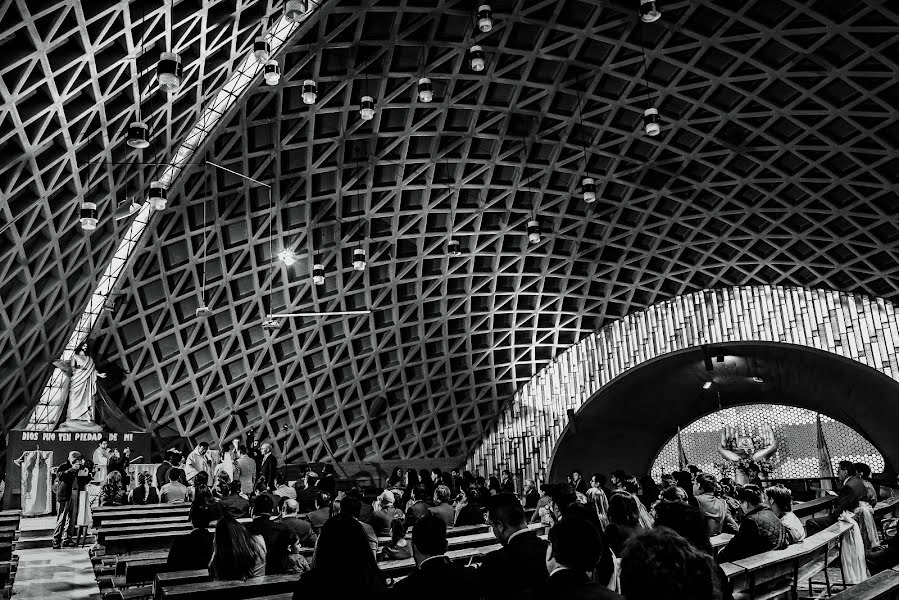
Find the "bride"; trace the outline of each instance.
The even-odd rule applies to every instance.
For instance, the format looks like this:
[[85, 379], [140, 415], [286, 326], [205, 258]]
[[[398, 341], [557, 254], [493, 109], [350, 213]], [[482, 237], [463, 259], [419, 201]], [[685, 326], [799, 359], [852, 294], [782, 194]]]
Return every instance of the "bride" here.
[[215, 469], [214, 477], [216, 476], [221, 472], [227, 473], [232, 482], [239, 479], [240, 475], [240, 469], [234, 460], [232, 453], [228, 450], [224, 450], [222, 453], [222, 461]]

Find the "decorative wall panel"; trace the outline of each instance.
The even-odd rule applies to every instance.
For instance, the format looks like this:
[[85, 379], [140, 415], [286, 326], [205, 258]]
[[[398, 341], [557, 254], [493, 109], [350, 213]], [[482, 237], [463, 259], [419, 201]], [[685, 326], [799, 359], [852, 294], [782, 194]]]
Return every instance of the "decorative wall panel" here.
[[647, 361], [676, 351], [707, 344], [749, 341], [779, 342], [823, 350], [862, 363], [898, 381], [899, 322], [895, 306], [888, 301], [826, 290], [813, 290], [774, 286], [752, 286], [703, 291], [678, 297], [625, 317], [588, 336], [564, 352], [516, 392], [512, 401], [468, 461], [468, 469], [490, 472], [509, 469], [528, 478], [544, 479], [552, 452], [568, 422], [567, 410], [577, 410], [602, 387], [627, 371]]

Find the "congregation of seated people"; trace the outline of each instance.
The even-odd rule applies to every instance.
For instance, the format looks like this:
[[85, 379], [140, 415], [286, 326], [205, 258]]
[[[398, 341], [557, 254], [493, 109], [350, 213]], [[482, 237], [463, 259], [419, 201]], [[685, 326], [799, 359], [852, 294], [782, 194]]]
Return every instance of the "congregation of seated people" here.
[[[792, 511], [792, 492], [784, 486], [739, 485], [695, 468], [662, 476], [661, 485], [649, 476], [638, 478], [617, 470], [608, 478], [596, 472], [588, 480], [575, 470], [564, 483], [540, 485], [528, 479], [520, 488], [509, 471], [488, 478], [457, 470], [395, 470], [380, 490], [353, 489], [337, 493], [332, 483], [310, 469], [295, 483], [276, 470], [270, 477], [235, 477], [226, 471], [198, 472], [187, 482], [182, 466], [175, 461], [164, 471], [165, 484], [157, 489], [143, 476], [129, 496], [115, 486], [121, 482], [107, 480], [102, 501], [126, 502], [190, 502], [191, 533], [175, 539], [168, 557], [168, 570], [207, 569], [218, 580], [246, 580], [263, 575], [297, 574], [296, 600], [318, 594], [340, 598], [514, 599], [525, 598], [730, 599], [729, 583], [719, 565], [793, 544], [835, 522], [842, 511], [878, 502], [867, 465], [842, 461], [839, 468], [840, 489], [829, 515], [802, 523]], [[491, 531], [500, 548], [486, 553], [477, 566], [453, 562], [448, 556], [452, 529], [474, 525]], [[899, 547], [895, 538], [868, 553], [871, 573], [899, 563]], [[416, 569], [395, 581], [386, 578], [380, 567], [403, 559], [415, 561]], [[712, 547], [711, 538], [723, 533], [734, 535], [719, 553]], [[315, 548], [308, 561], [301, 549]]]

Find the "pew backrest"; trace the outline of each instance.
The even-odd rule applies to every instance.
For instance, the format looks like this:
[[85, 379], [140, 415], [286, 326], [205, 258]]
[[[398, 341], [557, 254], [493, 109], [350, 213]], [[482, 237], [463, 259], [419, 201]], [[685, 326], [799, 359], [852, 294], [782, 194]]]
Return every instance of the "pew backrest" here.
[[877, 574], [860, 583], [849, 588], [833, 596], [833, 600], [895, 600], [899, 599], [899, 567], [895, 567]]
[[240, 600], [292, 593], [299, 579], [299, 575], [268, 575], [250, 579], [246, 581], [205, 581], [180, 585], [165, 585], [161, 587], [160, 600]]

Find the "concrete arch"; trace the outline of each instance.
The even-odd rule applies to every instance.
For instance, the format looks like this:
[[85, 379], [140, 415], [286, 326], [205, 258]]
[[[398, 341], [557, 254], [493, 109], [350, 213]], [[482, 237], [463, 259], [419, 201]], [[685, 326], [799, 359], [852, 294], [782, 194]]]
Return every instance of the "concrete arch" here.
[[[491, 472], [507, 468], [529, 477], [546, 478], [549, 460], [567, 425], [570, 417], [600, 390], [631, 369], [676, 352], [707, 346], [762, 342], [786, 344], [831, 354], [868, 367], [899, 383], [899, 316], [893, 303], [881, 299], [832, 291], [773, 286], [753, 286], [708, 290], [677, 297], [621, 319], [573, 345], [521, 387], [467, 463], [469, 468]], [[869, 415], [864, 425], [855, 417], [857, 431], [864, 431], [888, 460], [899, 455], [899, 438], [893, 434], [894, 442], [869, 433], [878, 424]], [[894, 423], [899, 422], [899, 402], [895, 403]]]

